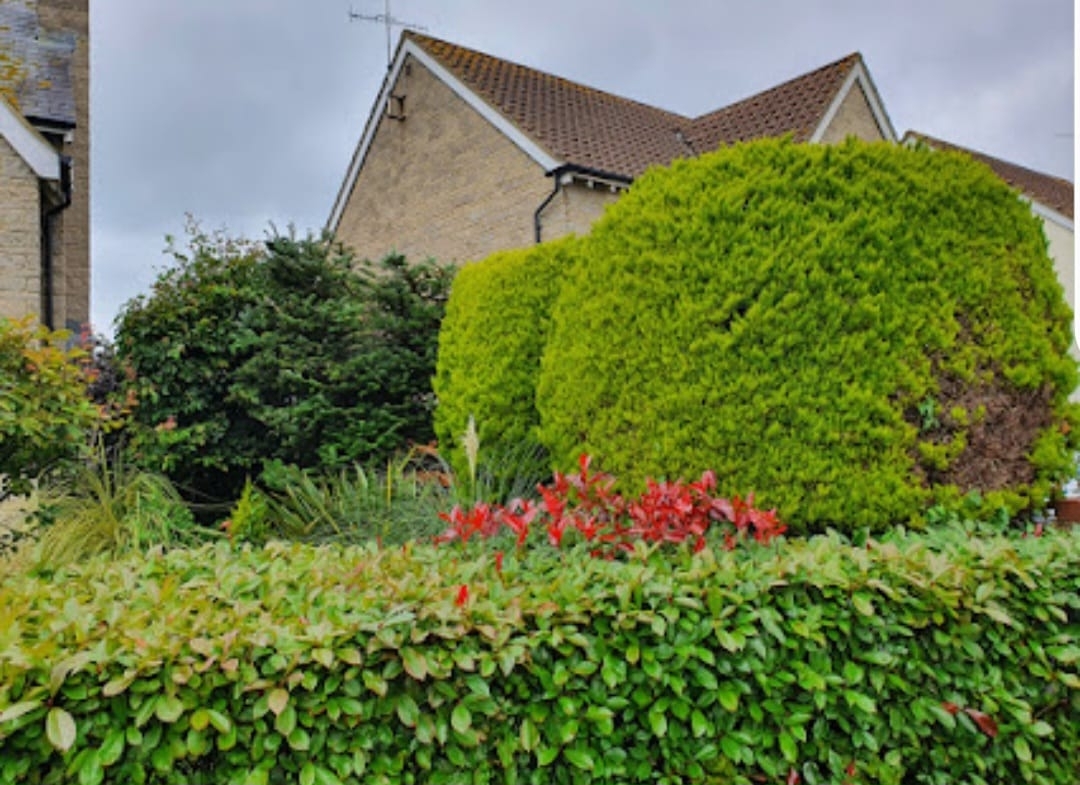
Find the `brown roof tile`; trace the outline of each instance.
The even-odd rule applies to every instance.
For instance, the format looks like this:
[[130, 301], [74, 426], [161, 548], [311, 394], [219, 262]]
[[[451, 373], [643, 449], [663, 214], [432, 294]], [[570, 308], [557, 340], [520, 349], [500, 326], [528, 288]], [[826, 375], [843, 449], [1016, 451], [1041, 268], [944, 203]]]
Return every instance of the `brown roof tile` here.
[[796, 141], [807, 141], [820, 124], [842, 85], [862, 57], [857, 53], [852, 53], [842, 59], [693, 120], [693, 133], [695, 141], [702, 149], [715, 149], [722, 145], [758, 138], [782, 136], [791, 133]]
[[560, 161], [628, 178], [636, 177], [650, 167], [748, 138], [793, 134], [796, 139], [806, 139], [817, 126], [859, 56], [855, 54], [715, 112], [692, 119], [435, 38], [408, 31], [407, 36], [547, 152]]
[[1038, 172], [1007, 161], [914, 131], [908, 131], [903, 138], [919, 140], [932, 148], [958, 151], [966, 153], [989, 166], [1001, 179], [1034, 201], [1052, 209], [1072, 220], [1074, 209], [1074, 183], [1062, 178]]

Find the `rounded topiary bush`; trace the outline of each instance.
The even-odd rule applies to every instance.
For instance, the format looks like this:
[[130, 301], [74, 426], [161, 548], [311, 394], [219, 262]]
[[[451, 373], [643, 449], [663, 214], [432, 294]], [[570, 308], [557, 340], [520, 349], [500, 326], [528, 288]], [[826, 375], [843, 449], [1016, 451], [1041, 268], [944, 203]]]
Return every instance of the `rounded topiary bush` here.
[[692, 476], [713, 467], [727, 493], [756, 492], [759, 505], [776, 506], [795, 530], [884, 526], [916, 517], [930, 505], [974, 498], [1014, 510], [1042, 497], [1071, 465], [1073, 411], [1067, 399], [1078, 378], [1070, 356], [1071, 316], [1054, 273], [1040, 226], [1027, 205], [987, 169], [964, 155], [852, 141], [836, 147], [765, 141], [741, 145], [647, 173], [601, 220], [584, 243], [556, 302], [537, 392], [542, 440], [562, 467], [587, 450], [605, 470], [636, 483], [649, 476]]
[[577, 239], [571, 238], [530, 248], [499, 252], [480, 262], [464, 266], [455, 278], [441, 330], [434, 388], [439, 403], [435, 416], [435, 429], [441, 450], [459, 473], [467, 470], [462, 441], [470, 416], [474, 418], [484, 456], [511, 471], [518, 458], [537, 452], [536, 429], [540, 421], [535, 406], [535, 391], [543, 348], [547, 339], [550, 310], [567, 270], [569, 249]]

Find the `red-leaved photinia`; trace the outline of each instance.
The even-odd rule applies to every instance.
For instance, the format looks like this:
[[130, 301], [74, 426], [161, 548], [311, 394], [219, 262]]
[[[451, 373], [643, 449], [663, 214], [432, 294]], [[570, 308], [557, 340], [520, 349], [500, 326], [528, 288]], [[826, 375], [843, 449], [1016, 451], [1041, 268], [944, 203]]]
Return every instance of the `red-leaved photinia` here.
[[581, 455], [578, 472], [571, 474], [556, 473], [551, 484], [538, 486], [541, 504], [515, 499], [505, 507], [479, 502], [470, 511], [456, 507], [449, 513], [440, 515], [450, 527], [435, 539], [437, 543], [455, 541], [467, 542], [472, 536], [492, 537], [505, 527], [513, 532], [518, 549], [526, 544], [535, 522], [553, 547], [561, 547], [569, 532], [575, 531], [580, 538], [593, 545], [592, 554], [608, 558], [633, 549], [635, 542], [691, 544], [696, 553], [705, 547], [705, 535], [714, 525], [725, 525], [724, 546], [731, 550], [739, 539], [748, 536], [761, 543], [767, 543], [787, 530], [774, 511], [764, 511], [753, 507], [753, 496], [728, 498], [714, 497], [717, 480], [714, 472], [706, 471], [697, 483], [648, 481], [646, 492], [630, 501], [614, 491], [615, 479], [608, 474], [591, 471], [591, 458]]

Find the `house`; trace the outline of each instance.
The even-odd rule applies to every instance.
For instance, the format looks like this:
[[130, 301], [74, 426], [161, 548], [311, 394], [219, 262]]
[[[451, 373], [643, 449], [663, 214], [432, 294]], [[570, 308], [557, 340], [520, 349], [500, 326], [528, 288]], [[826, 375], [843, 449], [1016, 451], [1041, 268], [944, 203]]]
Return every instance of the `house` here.
[[90, 293], [89, 152], [89, 0], [0, 0], [0, 317], [35, 315], [47, 326], [77, 331], [88, 322]]
[[395, 249], [409, 257], [460, 263], [480, 259], [497, 250], [524, 246], [573, 232], [585, 233], [604, 208], [647, 169], [743, 140], [791, 134], [798, 141], [831, 143], [853, 135], [870, 140], [896, 140], [895, 132], [862, 57], [856, 53], [703, 116], [690, 118], [435, 38], [408, 31], [402, 37], [332, 209], [327, 229], [362, 257], [376, 259]]

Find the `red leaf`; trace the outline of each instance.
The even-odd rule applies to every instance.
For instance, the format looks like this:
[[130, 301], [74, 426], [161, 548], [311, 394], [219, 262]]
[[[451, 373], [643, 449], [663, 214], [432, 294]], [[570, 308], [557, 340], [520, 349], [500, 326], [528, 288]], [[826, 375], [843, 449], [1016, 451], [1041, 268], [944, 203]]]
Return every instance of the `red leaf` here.
[[856, 773], [856, 761], [852, 760], [846, 768], [845, 770], [848, 777], [854, 777]]
[[980, 711], [966, 707], [965, 711], [977, 725], [981, 731], [991, 738], [995, 738], [998, 734], [998, 727], [994, 719], [988, 715]]
[[459, 607], [465, 606], [468, 602], [469, 594], [467, 585], [463, 584], [458, 589], [455, 601], [455, 605]]
[[566, 530], [568, 520], [565, 518], [560, 518], [550, 522], [547, 527], [549, 541], [554, 547], [559, 548]]
[[959, 712], [960, 708], [957, 704], [950, 702], [946, 701], [941, 704], [942, 708], [950, 714], [955, 715]]
[[497, 573], [501, 574], [503, 567], [503, 552], [501, 551], [495, 552], [494, 559]]
[[801, 781], [801, 777], [795, 769], [790, 769], [789, 774], [787, 780], [787, 785], [798, 785]]

